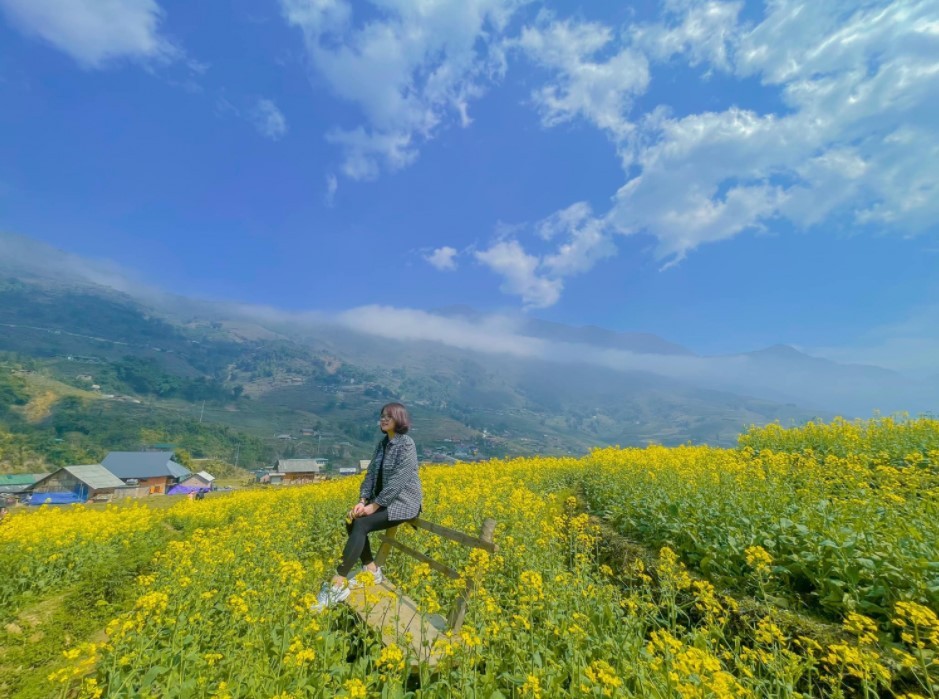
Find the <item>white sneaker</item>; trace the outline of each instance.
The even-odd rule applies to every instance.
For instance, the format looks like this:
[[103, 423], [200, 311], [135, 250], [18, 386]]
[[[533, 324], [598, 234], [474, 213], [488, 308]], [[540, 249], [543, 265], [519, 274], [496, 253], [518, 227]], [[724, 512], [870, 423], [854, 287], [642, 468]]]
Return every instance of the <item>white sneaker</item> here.
[[373, 579], [371, 585], [380, 585], [384, 580], [382, 569], [379, 566], [376, 571], [371, 571], [363, 567], [356, 576], [350, 579], [349, 586], [353, 589], [364, 586], [368, 586], [365, 583], [360, 581], [360, 576], [363, 577], [366, 573], [371, 575]]
[[328, 582], [324, 582], [322, 587], [317, 597], [317, 602], [311, 608], [312, 611], [319, 612], [336, 605], [348, 598], [350, 591], [350, 584], [336, 585], [332, 585]]

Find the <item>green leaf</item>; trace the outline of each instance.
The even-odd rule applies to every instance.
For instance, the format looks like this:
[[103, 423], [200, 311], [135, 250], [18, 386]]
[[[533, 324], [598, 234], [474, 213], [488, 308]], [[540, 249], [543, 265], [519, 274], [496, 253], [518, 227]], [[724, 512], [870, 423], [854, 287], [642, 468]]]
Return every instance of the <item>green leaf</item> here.
[[151, 686], [158, 676], [166, 672], [168, 668], [161, 666], [154, 666], [149, 669], [142, 679], [141, 688], [148, 688]]

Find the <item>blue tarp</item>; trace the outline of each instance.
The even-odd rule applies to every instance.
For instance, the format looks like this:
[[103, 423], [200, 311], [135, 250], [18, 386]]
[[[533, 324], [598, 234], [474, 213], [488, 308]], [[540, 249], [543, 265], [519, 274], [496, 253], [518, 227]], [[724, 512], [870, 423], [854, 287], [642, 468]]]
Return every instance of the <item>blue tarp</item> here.
[[30, 497], [28, 504], [32, 505], [53, 504], [58, 505], [80, 503], [85, 502], [84, 498], [77, 494], [72, 492], [50, 492], [46, 493], [33, 493]]
[[188, 494], [195, 492], [198, 492], [201, 488], [197, 486], [191, 486], [175, 485], [165, 492], [167, 495]]
[[167, 495], [190, 494], [195, 493], [203, 495], [211, 490], [209, 487], [203, 486], [193, 486], [175, 485], [165, 492]]

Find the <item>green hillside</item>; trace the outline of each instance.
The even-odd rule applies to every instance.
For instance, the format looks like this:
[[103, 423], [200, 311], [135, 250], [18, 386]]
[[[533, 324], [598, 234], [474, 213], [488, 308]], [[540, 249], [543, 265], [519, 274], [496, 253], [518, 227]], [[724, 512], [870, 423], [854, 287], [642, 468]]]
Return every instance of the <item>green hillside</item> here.
[[412, 410], [422, 459], [474, 458], [537, 454], [581, 454], [598, 445], [703, 442], [728, 446], [745, 426], [778, 420], [790, 424], [813, 416], [792, 406], [696, 388], [660, 377], [579, 366], [474, 354], [434, 344], [395, 342], [326, 326], [301, 331], [270, 324], [263, 326], [199, 312], [194, 304], [176, 304], [185, 310], [161, 313], [128, 296], [106, 288], [0, 280], [0, 343], [5, 377], [0, 394], [0, 422], [7, 436], [2, 458], [3, 469], [30, 469], [37, 454], [51, 465], [96, 460], [109, 450], [172, 443], [200, 458], [236, 459], [244, 466], [263, 466], [280, 457], [325, 456], [333, 465], [352, 464], [366, 457], [379, 434], [374, 420], [383, 403], [402, 399]]
[[49, 367], [28, 369], [8, 361], [0, 364], [0, 472], [35, 472], [66, 464], [97, 463], [111, 450], [131, 450], [166, 444], [188, 451], [195, 458], [211, 458], [231, 463], [237, 458], [242, 467], [268, 466], [275, 453], [265, 441], [251, 434], [221, 424], [198, 420], [192, 413], [191, 406], [174, 407], [168, 404], [137, 402], [130, 397], [81, 391], [49, 377]]

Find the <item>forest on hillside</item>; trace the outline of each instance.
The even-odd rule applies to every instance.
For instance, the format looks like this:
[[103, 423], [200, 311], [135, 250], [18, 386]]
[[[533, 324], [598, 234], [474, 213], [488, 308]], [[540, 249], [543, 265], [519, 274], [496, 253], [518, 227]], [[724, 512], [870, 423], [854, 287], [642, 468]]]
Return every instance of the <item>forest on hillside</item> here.
[[32, 370], [22, 365], [0, 365], [0, 472], [31, 472], [71, 464], [98, 463], [109, 451], [139, 449], [157, 445], [173, 445], [184, 449], [195, 458], [211, 458], [232, 461], [237, 457], [242, 467], [267, 466], [275, 454], [262, 439], [227, 426], [193, 420], [191, 416], [144, 404], [75, 395], [61, 395], [52, 390], [36, 391], [23, 376]]

